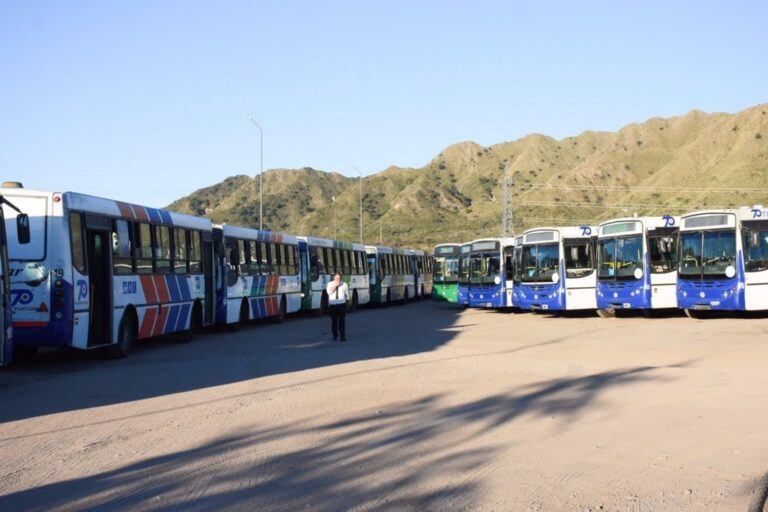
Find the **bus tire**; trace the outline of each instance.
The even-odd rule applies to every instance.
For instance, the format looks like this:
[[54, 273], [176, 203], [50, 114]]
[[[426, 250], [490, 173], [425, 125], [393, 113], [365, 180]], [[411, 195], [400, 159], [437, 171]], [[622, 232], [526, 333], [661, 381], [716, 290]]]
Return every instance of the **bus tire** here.
[[408, 287], [405, 287], [403, 295], [403, 299], [401, 300], [401, 304], [405, 304], [408, 302], [409, 298], [409, 291]]
[[358, 308], [358, 300], [359, 302], [357, 291], [358, 290], [354, 290], [353, 293], [349, 309], [349, 312], [353, 312], [357, 310]]
[[386, 302], [384, 303], [388, 304], [391, 303], [391, 290], [392, 289], [388, 288], [386, 294]]
[[701, 311], [696, 310], [687, 308], [688, 309], [684, 309], [684, 312], [687, 317], [693, 319], [700, 319], [704, 318], [704, 316]]
[[237, 332], [243, 327], [244, 327], [249, 320], [249, 307], [247, 299], [242, 300], [237, 322], [229, 324], [227, 327], [229, 332]]
[[35, 357], [38, 351], [39, 346], [13, 346], [13, 361], [20, 362], [29, 362], [35, 359]]
[[272, 318], [272, 322], [276, 324], [280, 324], [284, 321], [287, 309], [285, 296], [283, 295], [281, 299], [277, 315]]
[[325, 315], [328, 314], [329, 308], [329, 300], [328, 296], [326, 292], [323, 292], [321, 299], [320, 311], [321, 315]]
[[198, 301], [196, 302], [192, 311], [189, 328], [183, 331], [180, 331], [174, 334], [174, 340], [178, 343], [183, 344], [191, 342], [195, 334], [200, 331], [202, 322], [201, 309]]
[[601, 318], [611, 318], [615, 317], [615, 310], [609, 309], [597, 309], [596, 311], [598, 316]]
[[119, 359], [127, 357], [136, 339], [137, 331], [137, 322], [135, 316], [135, 311], [129, 310], [123, 315], [118, 328], [118, 341], [113, 345], [106, 347], [103, 352], [106, 357], [112, 359]]

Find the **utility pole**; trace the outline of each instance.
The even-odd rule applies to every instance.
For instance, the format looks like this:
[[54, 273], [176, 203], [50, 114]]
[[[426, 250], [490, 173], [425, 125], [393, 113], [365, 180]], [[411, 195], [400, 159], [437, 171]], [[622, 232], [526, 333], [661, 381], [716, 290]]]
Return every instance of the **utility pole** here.
[[361, 173], [357, 167], [353, 165], [353, 167], [359, 176], [359, 230], [360, 244], [363, 244], [363, 195], [362, 191], [363, 177]]
[[259, 185], [259, 230], [263, 230], [263, 131], [260, 125], [253, 118], [250, 113], [246, 113], [246, 115], [251, 122], [256, 126], [259, 131], [260, 135], [260, 162]]
[[382, 228], [381, 218], [379, 218], [379, 228], [380, 233], [379, 240], [379, 244], [380, 246], [383, 245]]
[[337, 223], [336, 216], [335, 199], [336, 201], [335, 196], [332, 196], [332, 207], [333, 215], [334, 235], [334, 240], [338, 240], [337, 233]]
[[509, 162], [505, 160], [504, 167], [504, 171], [502, 183], [503, 188], [501, 237], [510, 237], [514, 235], [512, 195], [512, 190], [513, 182], [512, 178], [508, 175], [510, 166]]

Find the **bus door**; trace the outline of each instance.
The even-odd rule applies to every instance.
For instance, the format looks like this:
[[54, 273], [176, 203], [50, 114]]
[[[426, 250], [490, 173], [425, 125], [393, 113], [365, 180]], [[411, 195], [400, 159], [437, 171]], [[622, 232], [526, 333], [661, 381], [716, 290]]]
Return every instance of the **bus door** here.
[[208, 325], [213, 323], [214, 319], [215, 300], [214, 295], [216, 259], [214, 253], [214, 241], [211, 233], [203, 232], [202, 249], [202, 260], [204, 279], [204, 312], [203, 325]]
[[112, 327], [113, 305], [112, 301], [111, 224], [108, 218], [95, 215], [85, 214], [86, 273], [86, 277], [89, 294], [89, 315], [88, 346], [94, 346], [112, 343]]

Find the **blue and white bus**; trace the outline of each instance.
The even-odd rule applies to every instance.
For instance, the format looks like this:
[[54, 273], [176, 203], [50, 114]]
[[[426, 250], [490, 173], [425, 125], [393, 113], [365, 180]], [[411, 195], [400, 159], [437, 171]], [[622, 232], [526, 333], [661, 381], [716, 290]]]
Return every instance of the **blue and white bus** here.
[[504, 270], [503, 240], [498, 238], [477, 239], [470, 243], [469, 260], [469, 277], [468, 300], [469, 307], [494, 308], [507, 307], [506, 286], [506, 276]]
[[286, 314], [297, 312], [301, 306], [301, 281], [299, 263], [298, 239], [293, 236], [224, 224], [214, 227], [213, 233], [217, 248], [218, 276], [216, 290], [216, 323], [225, 326], [234, 331], [251, 320], [268, 318], [278, 323], [282, 322]]
[[679, 264], [677, 288], [678, 306], [684, 309], [690, 317], [702, 310], [720, 310], [749, 311], [768, 310], [768, 210], [762, 205], [731, 210], [703, 211], [683, 215], [681, 219], [679, 243]]
[[505, 290], [506, 296], [505, 301], [505, 307], [514, 307], [514, 278], [517, 267], [515, 255], [516, 251], [516, 245], [515, 247], [516, 237], [502, 239], [503, 262], [505, 279]]
[[73, 192], [51, 192], [5, 187], [0, 192], [29, 215], [31, 243], [12, 247], [10, 254], [12, 311], [15, 353], [31, 356], [39, 346], [72, 347], [83, 349], [103, 348], [105, 354], [114, 357], [125, 357], [136, 339], [173, 334], [178, 341], [188, 341], [197, 328], [213, 323], [215, 302], [213, 286], [214, 262], [212, 224], [205, 219]]
[[419, 300], [432, 295], [433, 285], [433, 261], [431, 256], [426, 254], [423, 250], [416, 249], [410, 250], [413, 270], [414, 274], [414, 281], [415, 299]]
[[349, 311], [354, 311], [359, 306], [370, 303], [370, 286], [367, 255], [365, 246], [361, 244], [313, 237], [299, 237], [299, 248], [302, 272], [302, 310], [325, 313], [328, 309], [328, 297], [326, 291], [326, 287], [338, 270], [342, 275], [342, 280], [347, 284], [350, 296]]
[[521, 261], [521, 278], [519, 300], [520, 309], [539, 310], [581, 310], [596, 309], [595, 240], [596, 229], [591, 226], [536, 228], [527, 230], [523, 234]]
[[[8, 248], [9, 244], [15, 249], [30, 242], [29, 216], [4, 197], [0, 195], [0, 246], [0, 299], [2, 303], [2, 310], [0, 314], [0, 366], [12, 363], [13, 345], [13, 334], [11, 310], [12, 304], [10, 281], [10, 272], [8, 262]], [[20, 296], [14, 294], [13, 301], [20, 300]], [[6, 223], [6, 210], [8, 211], [7, 224]]]
[[460, 245], [459, 249], [458, 270], [457, 293], [457, 303], [463, 307], [469, 307], [469, 301], [470, 267], [470, 257], [471, 243]]
[[638, 217], [613, 219], [602, 223], [598, 228], [598, 242], [597, 305], [600, 316], [608, 316], [617, 309], [652, 309], [677, 308], [677, 293], [676, 295], [679, 218], [668, 215], [658, 217]]
[[[513, 238], [514, 254], [514, 259], [511, 280], [511, 293], [511, 298], [510, 305], [514, 308], [520, 309], [520, 295], [521, 287], [520, 287], [522, 271], [522, 252], [523, 236], [521, 235]], [[507, 277], [509, 284], [510, 282], [509, 271]]]

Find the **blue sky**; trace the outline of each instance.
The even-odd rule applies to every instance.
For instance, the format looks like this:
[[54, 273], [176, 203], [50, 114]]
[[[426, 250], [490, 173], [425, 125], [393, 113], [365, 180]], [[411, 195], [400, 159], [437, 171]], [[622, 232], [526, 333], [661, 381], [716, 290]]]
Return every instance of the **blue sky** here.
[[589, 129], [609, 130], [654, 116], [678, 115], [693, 109], [733, 112], [768, 100], [768, 11], [764, 2], [387, 2], [316, 2], [278, 1], [185, 2], [5, 1], [0, 2], [0, 178], [22, 180], [28, 188], [74, 190], [158, 206], [231, 175], [258, 172], [258, 133], [244, 115], [249, 110], [265, 129], [264, 168], [309, 166], [354, 175], [353, 164], [367, 174], [393, 165], [421, 167], [451, 143], [471, 139], [485, 146], [537, 132], [562, 138]]

